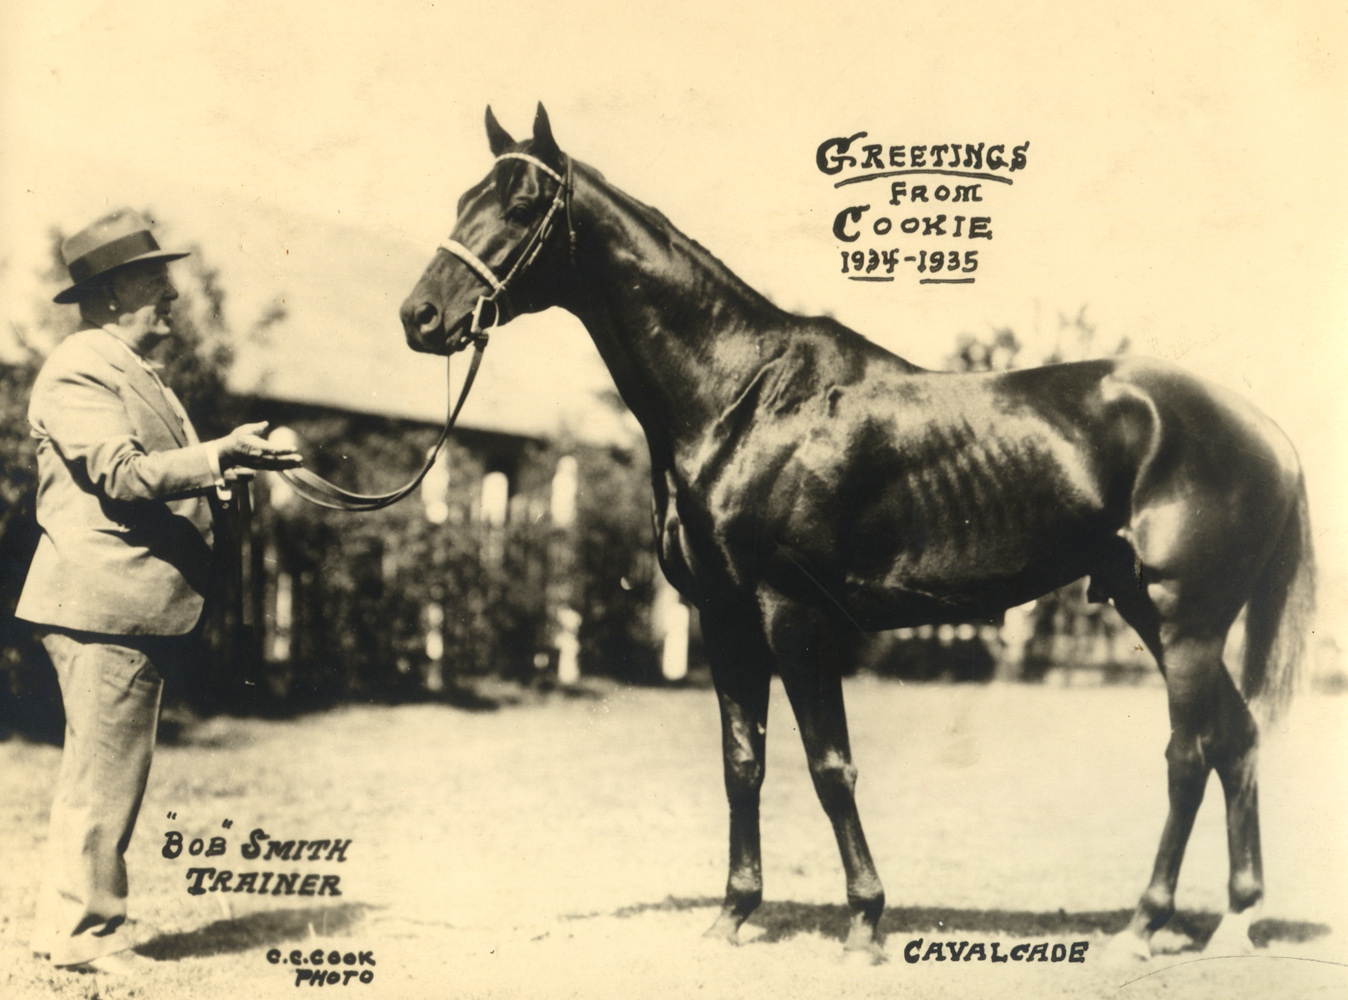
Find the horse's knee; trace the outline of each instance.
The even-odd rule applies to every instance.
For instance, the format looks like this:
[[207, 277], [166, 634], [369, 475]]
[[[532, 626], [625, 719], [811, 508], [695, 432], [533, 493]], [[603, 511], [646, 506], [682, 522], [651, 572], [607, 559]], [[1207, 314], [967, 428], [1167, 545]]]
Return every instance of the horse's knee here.
[[859, 770], [852, 762], [838, 753], [828, 753], [819, 759], [810, 761], [809, 769], [817, 792], [826, 809], [837, 805], [852, 803]]
[[756, 799], [764, 782], [765, 765], [759, 756], [749, 756], [729, 755], [725, 761], [725, 781], [727, 793], [731, 800]]
[[852, 762], [840, 754], [835, 752], [826, 754], [816, 760], [811, 761], [809, 767], [812, 778], [817, 786], [842, 789], [850, 795], [854, 790], [858, 775], [858, 770]]

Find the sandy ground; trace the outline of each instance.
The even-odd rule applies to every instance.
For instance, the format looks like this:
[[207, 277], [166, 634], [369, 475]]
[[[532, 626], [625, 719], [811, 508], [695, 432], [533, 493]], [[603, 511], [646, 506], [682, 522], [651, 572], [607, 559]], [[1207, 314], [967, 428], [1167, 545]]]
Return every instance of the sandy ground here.
[[[33, 961], [26, 946], [58, 749], [13, 741], [0, 745], [0, 998], [242, 998], [296, 995], [297, 973], [355, 972], [321, 988], [356, 997], [915, 997], [1348, 997], [1348, 699], [1311, 694], [1264, 744], [1261, 793], [1267, 886], [1254, 957], [1206, 961], [1199, 951], [1224, 905], [1226, 870], [1222, 798], [1215, 779], [1193, 837], [1180, 886], [1180, 915], [1156, 938], [1157, 958], [1123, 969], [1099, 961], [1106, 937], [1123, 925], [1148, 873], [1164, 813], [1166, 715], [1161, 687], [914, 686], [857, 678], [847, 689], [863, 819], [891, 901], [883, 925], [891, 961], [872, 967], [842, 961], [844, 886], [831, 831], [816, 802], [784, 696], [776, 689], [763, 806], [766, 900], [735, 949], [702, 941], [724, 883], [725, 824], [716, 711], [711, 692], [593, 688], [587, 697], [560, 697], [478, 714], [435, 706], [348, 709], [288, 722], [216, 719], [192, 727], [178, 745], [161, 746], [131, 851], [132, 913], [163, 933], [142, 951], [157, 962], [139, 982], [53, 971]], [[340, 897], [187, 891], [196, 866], [241, 872], [270, 870], [339, 876]], [[1015, 946], [1087, 944], [1084, 962], [906, 962], [905, 946], [918, 939]], [[349, 840], [344, 860], [248, 861], [240, 850], [258, 828], [281, 840]], [[193, 839], [224, 839], [222, 856], [189, 855]], [[161, 856], [170, 829], [182, 833], [186, 850], [175, 860]]]

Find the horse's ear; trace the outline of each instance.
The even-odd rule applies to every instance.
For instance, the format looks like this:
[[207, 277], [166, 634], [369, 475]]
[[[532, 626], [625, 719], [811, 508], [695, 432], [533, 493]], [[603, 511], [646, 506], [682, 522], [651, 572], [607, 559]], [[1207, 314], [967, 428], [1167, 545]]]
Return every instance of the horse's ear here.
[[507, 149], [514, 144], [514, 140], [498, 122], [489, 105], [486, 110], [485, 121], [490, 150], [494, 156], [498, 156]]
[[546, 161], [556, 159], [560, 152], [553, 137], [548, 116], [543, 104], [539, 102], [534, 120], [533, 133], [534, 142], [533, 149], [534, 155], [538, 156]]

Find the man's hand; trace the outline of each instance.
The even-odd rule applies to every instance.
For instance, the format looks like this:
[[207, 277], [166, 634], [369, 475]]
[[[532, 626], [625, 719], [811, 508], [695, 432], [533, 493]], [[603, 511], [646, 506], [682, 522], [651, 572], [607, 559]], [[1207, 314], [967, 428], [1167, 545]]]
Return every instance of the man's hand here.
[[237, 467], [258, 470], [275, 470], [293, 468], [301, 465], [302, 459], [298, 452], [270, 443], [263, 436], [269, 425], [264, 421], [240, 426], [225, 437], [212, 443], [217, 447], [222, 471]]

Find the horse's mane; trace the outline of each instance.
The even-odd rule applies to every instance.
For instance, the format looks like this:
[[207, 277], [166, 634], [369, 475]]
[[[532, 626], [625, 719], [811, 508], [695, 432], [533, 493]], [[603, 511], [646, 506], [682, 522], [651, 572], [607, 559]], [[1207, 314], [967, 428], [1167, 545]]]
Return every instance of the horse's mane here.
[[640, 223], [647, 236], [654, 242], [665, 247], [672, 253], [685, 255], [748, 303], [780, 313], [784, 312], [766, 296], [741, 279], [736, 273], [713, 253], [680, 229], [661, 211], [643, 202], [607, 181], [602, 172], [579, 160], [572, 160], [576, 170], [584, 172], [587, 178], [622, 210]]

